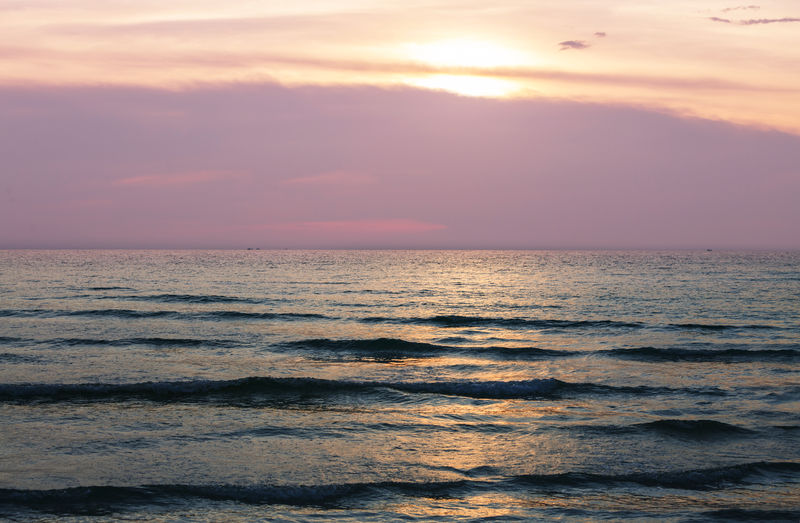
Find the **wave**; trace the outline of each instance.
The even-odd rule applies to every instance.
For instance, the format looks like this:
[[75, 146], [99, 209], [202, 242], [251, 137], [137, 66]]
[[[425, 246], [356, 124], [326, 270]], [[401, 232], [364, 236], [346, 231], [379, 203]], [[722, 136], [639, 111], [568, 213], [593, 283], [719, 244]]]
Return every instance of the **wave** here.
[[714, 438], [741, 435], [754, 434], [754, 431], [741, 427], [718, 421], [702, 419], [696, 420], [666, 419], [634, 425], [636, 427], [645, 430], [669, 435], [699, 439]]
[[32, 363], [39, 362], [40, 358], [34, 356], [26, 355], [21, 355], [10, 353], [0, 353], [0, 362], [5, 363]]
[[312, 378], [247, 377], [233, 380], [201, 380], [133, 383], [125, 384], [91, 383], [65, 384], [0, 384], [0, 401], [40, 400], [51, 401], [110, 400], [145, 399], [164, 402], [230, 400], [290, 394], [318, 395], [325, 396], [341, 393], [368, 393], [388, 389], [404, 392], [433, 393], [488, 398], [532, 397], [547, 394], [565, 383], [558, 380], [552, 379], [506, 382], [370, 382], [331, 380]]
[[137, 345], [142, 345], [162, 347], [232, 347], [241, 344], [235, 340], [212, 339], [184, 338], [138, 337], [117, 339], [97, 338], [59, 338], [45, 339], [23, 338], [0, 338], [0, 343], [7, 343], [11, 344], [22, 343], [39, 345], [74, 346], [106, 346], [117, 347]]
[[274, 319], [290, 320], [305, 319], [335, 319], [322, 314], [310, 313], [289, 313], [267, 312], [220, 311], [207, 312], [192, 314], [193, 317], [212, 320], [239, 319], [247, 320], [248, 319], [265, 319], [269, 320]]
[[114, 296], [108, 296], [104, 297], [122, 300], [149, 301], [172, 303], [190, 303], [194, 304], [217, 303], [236, 303], [261, 304], [275, 301], [273, 300], [237, 297], [218, 295], [203, 295], [181, 294], [154, 294], [150, 295], [136, 295]]
[[202, 346], [215, 347], [227, 347], [239, 345], [234, 341], [205, 339], [183, 338], [139, 337], [134, 338], [114, 339], [70, 338], [59, 338], [51, 340], [45, 340], [38, 343], [51, 343], [56, 345], [73, 346], [121, 346], [142, 345], [162, 347], [198, 347]]
[[726, 393], [714, 388], [694, 389], [672, 389], [664, 387], [638, 386], [616, 386], [587, 383], [570, 383], [551, 378], [509, 381], [392, 382], [331, 380], [303, 377], [294, 378], [260, 377], [256, 376], [230, 380], [199, 380], [131, 383], [125, 384], [95, 383], [60, 384], [0, 384], [0, 401], [121, 401], [141, 399], [159, 402], [248, 402], [290, 395], [325, 397], [338, 394], [359, 393], [379, 394], [383, 391], [390, 390], [405, 393], [457, 396], [481, 399], [552, 399], [564, 396], [591, 394], [659, 395], [679, 393], [721, 395]]
[[800, 350], [790, 348], [776, 349], [695, 349], [643, 347], [639, 348], [621, 348], [599, 351], [599, 353], [622, 359], [659, 362], [664, 361], [675, 362], [682, 361], [705, 362], [737, 362], [760, 361], [795, 361], [800, 359]]
[[632, 329], [645, 327], [643, 323], [608, 320], [569, 320], [514, 318], [470, 316], [452, 315], [438, 315], [429, 317], [394, 318], [386, 317], [369, 317], [361, 318], [361, 321], [371, 323], [397, 323], [420, 324], [431, 324], [444, 327], [465, 327], [482, 326], [521, 327], [544, 329], [575, 329], [598, 328], [619, 328]]
[[392, 360], [407, 358], [431, 357], [452, 354], [466, 355], [515, 360], [537, 360], [551, 358], [573, 356], [577, 352], [541, 349], [533, 347], [526, 347], [518, 348], [497, 346], [479, 347], [466, 347], [408, 341], [395, 338], [354, 339], [328, 339], [321, 338], [292, 341], [284, 343], [279, 346], [294, 350], [309, 350], [351, 354], [361, 358]]
[[110, 317], [128, 319], [155, 318], [220, 320], [252, 319], [273, 320], [318, 319], [334, 319], [325, 315], [310, 313], [268, 312], [221, 311], [188, 312], [170, 311], [162, 310], [148, 311], [125, 309], [56, 310], [43, 309], [11, 309], [7, 310], [0, 310], [0, 317]]
[[181, 313], [174, 311], [143, 311], [124, 309], [106, 309], [84, 310], [62, 310], [40, 309], [8, 309], [6, 310], [0, 310], [0, 317], [48, 317], [71, 316], [108, 317], [131, 318], [152, 318], [179, 317]]
[[448, 481], [413, 482], [405, 481], [362, 482], [315, 485], [226, 485], [222, 484], [200, 485], [174, 484], [131, 486], [89, 486], [47, 490], [0, 489], [0, 508], [9, 509], [21, 507], [47, 513], [90, 515], [103, 515], [130, 507], [138, 507], [151, 504], [178, 504], [200, 500], [211, 502], [230, 502], [253, 505], [268, 505], [277, 504], [299, 506], [341, 507], [358, 500], [383, 501], [387, 496], [421, 497], [461, 497], [474, 493], [543, 488], [550, 492], [555, 488], [600, 489], [606, 492], [609, 487], [624, 487], [631, 484], [649, 488], [662, 488], [686, 490], [716, 490], [762, 482], [766, 479], [794, 481], [800, 472], [800, 464], [792, 462], [756, 462], [717, 468], [613, 475], [572, 472], [557, 474], [538, 474], [514, 476], [490, 480], [467, 478]]
[[766, 476], [773, 481], [777, 480], [794, 481], [800, 473], [800, 463], [790, 462], [755, 462], [736, 465], [694, 470], [622, 474], [616, 475], [571, 472], [562, 474], [544, 475], [527, 475], [518, 477], [513, 481], [524, 485], [547, 486], [558, 485], [572, 487], [584, 487], [593, 485], [606, 486], [625, 484], [634, 484], [646, 487], [688, 490], [711, 490], [761, 481]]
[[669, 329], [722, 331], [723, 330], [746, 330], [779, 329], [780, 327], [770, 325], [752, 324], [741, 325], [725, 324], [676, 323], [664, 324], [649, 324], [633, 321], [605, 320], [579, 320], [539, 319], [512, 317], [493, 317], [450, 315], [437, 315], [428, 317], [410, 317], [402, 318], [377, 316], [361, 318], [361, 322], [374, 323], [425, 324], [446, 327], [467, 327], [490, 326], [513, 328], [530, 328], [546, 330], [581, 329], [623, 329], [628, 330], [650, 328], [661, 329], [665, 327]]
[[453, 354], [504, 360], [538, 360], [596, 354], [623, 359], [652, 362], [716, 362], [797, 361], [800, 357], [800, 349], [792, 348], [768, 349], [743, 349], [737, 348], [713, 349], [657, 348], [652, 347], [622, 348], [594, 351], [551, 350], [531, 347], [481, 346], [464, 346], [407, 341], [395, 338], [351, 339], [334, 339], [316, 338], [285, 342], [276, 346], [292, 350], [305, 350], [348, 354], [360, 359], [385, 360], [396, 360], [406, 358], [434, 357]]
[[786, 509], [787, 510], [776, 509], [747, 509], [732, 508], [704, 512], [700, 514], [704, 519], [730, 522], [735, 521], [767, 522], [776, 523], [786, 522], [789, 523], [797, 523], [800, 519], [800, 510]]
[[119, 286], [93, 286], [91, 287], [86, 287], [87, 290], [96, 291], [117, 290], [134, 291], [135, 289], [129, 287]]
[[155, 311], [146, 311], [123, 309], [96, 309], [92, 310], [53, 311], [42, 311], [43, 315], [48, 315], [49, 312], [51, 316], [102, 317], [135, 318], [177, 318], [181, 316], [181, 313], [174, 311], [165, 311], [161, 310]]
[[7, 344], [11, 344], [18, 343], [26, 340], [22, 339], [24, 338], [5, 336], [0, 336], [0, 343]]
[[686, 330], [708, 330], [712, 331], [733, 330], [758, 330], [779, 329], [775, 326], [759, 324], [745, 324], [741, 325], [729, 324], [709, 324], [687, 323], [671, 323], [667, 325], [672, 328]]
[[690, 439], [712, 439], [751, 435], [756, 433], [755, 431], [715, 420], [697, 419], [684, 420], [680, 419], [662, 419], [656, 421], [627, 425], [580, 425], [576, 426], [566, 425], [564, 429], [571, 430], [578, 427], [582, 432], [613, 435], [646, 433], [650, 434], [654, 432], [662, 435]]

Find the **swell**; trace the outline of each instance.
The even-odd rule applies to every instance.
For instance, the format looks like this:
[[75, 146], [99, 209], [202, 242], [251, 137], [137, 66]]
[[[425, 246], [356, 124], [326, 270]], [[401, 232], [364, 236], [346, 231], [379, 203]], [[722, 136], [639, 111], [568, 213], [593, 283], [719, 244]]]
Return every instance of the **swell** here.
[[293, 350], [303, 350], [350, 355], [357, 359], [392, 360], [454, 355], [506, 360], [539, 360], [597, 354], [614, 358], [650, 362], [721, 362], [725, 363], [770, 361], [783, 362], [792, 362], [800, 360], [800, 350], [793, 348], [765, 349], [745, 349], [737, 348], [715, 349], [667, 348], [642, 347], [638, 348], [622, 348], [594, 351], [551, 350], [532, 347], [476, 346], [463, 346], [416, 342], [395, 338], [353, 339], [333, 339], [318, 338], [285, 342], [275, 347]]
[[[367, 323], [376, 323], [432, 325], [448, 328], [491, 326], [509, 328], [524, 328], [544, 330], [596, 330], [600, 329], [623, 330], [655, 328], [662, 329], [663, 325], [611, 320], [571, 320], [491, 317], [452, 315], [438, 315], [427, 317], [389, 317], [375, 316], [349, 319]], [[67, 316], [86, 317], [153, 318], [225, 320], [244, 319], [273, 319], [277, 320], [308, 319], [341, 319], [316, 313], [266, 312], [231, 311], [222, 310], [218, 311], [186, 312], [162, 310], [147, 311], [123, 309], [56, 310], [52, 309], [2, 309], [0, 313], [0, 317], [54, 317]], [[778, 329], [779, 327], [765, 325], [667, 324], [668, 328], [688, 330], [709, 330], [713, 331], [751, 329]], [[188, 295], [157, 295], [162, 296], [172, 296], [174, 302], [213, 303], [214, 296], [208, 297], [209, 301], [188, 301], [206, 299], [202, 296]]]
[[432, 325], [444, 327], [468, 327], [493, 326], [511, 328], [530, 328], [546, 330], [619, 329], [625, 330], [650, 328], [654, 329], [705, 330], [713, 331], [778, 329], [779, 327], [769, 325], [751, 324], [742, 325], [724, 324], [675, 323], [665, 324], [649, 324], [632, 321], [606, 320], [578, 320], [544, 319], [512, 317], [495, 317], [452, 315], [437, 315], [426, 317], [387, 317], [377, 316], [361, 318], [360, 321], [370, 323], [390, 323]]
[[739, 362], [762, 361], [797, 361], [800, 357], [800, 350], [792, 348], [772, 349], [701, 349], [667, 348], [643, 347], [639, 348], [620, 348], [598, 351], [602, 354], [621, 359], [655, 362], [678, 362], [682, 361], [697, 362]]
[[187, 303], [196, 304], [219, 303], [233, 303], [262, 304], [275, 302], [277, 300], [269, 299], [260, 299], [218, 295], [204, 295], [182, 294], [167, 293], [165, 294], [137, 295], [102, 296], [103, 299], [112, 299], [138, 301], [144, 301], [170, 303]]
[[0, 310], [0, 317], [108, 317], [124, 319], [139, 319], [156, 318], [186, 320], [285, 320], [308, 319], [332, 319], [331, 317], [319, 314], [305, 313], [270, 312], [220, 311], [189, 312], [169, 311], [164, 310], [148, 311], [125, 309], [100, 309], [78, 310], [22, 309], [15, 310]]
[[548, 486], [558, 485], [574, 487], [583, 487], [591, 485], [608, 486], [626, 484], [634, 484], [646, 487], [691, 490], [710, 490], [746, 484], [767, 478], [771, 481], [794, 481], [800, 474], [800, 463], [790, 462], [756, 462], [736, 465], [703, 469], [614, 475], [586, 473], [569, 473], [549, 475], [532, 475], [518, 476], [514, 481], [525, 485]]
[[212, 311], [214, 312], [200, 313], [193, 316], [196, 317], [213, 320], [231, 320], [240, 319], [244, 320], [251, 319], [263, 319], [268, 320], [272, 319], [281, 320], [310, 319], [335, 319], [322, 314], [310, 313], [287, 313], [265, 312], [261, 313], [255, 312], [231, 311]]
[[688, 439], [707, 440], [752, 435], [757, 433], [755, 431], [720, 421], [704, 419], [661, 419], [655, 421], [622, 426], [616, 425], [593, 425], [574, 427], [567, 426], [566, 429], [580, 428], [583, 432], [605, 434], [649, 434], [656, 433], [662, 435]]
[[269, 437], [316, 438], [341, 438], [350, 437], [354, 434], [362, 435], [368, 431], [384, 434], [388, 433], [412, 433], [428, 435], [438, 433], [481, 433], [490, 434], [509, 433], [515, 430], [515, 426], [493, 423], [465, 423], [443, 424], [417, 423], [395, 423], [387, 422], [365, 423], [353, 422], [330, 427], [271, 426], [267, 425], [230, 432], [204, 435], [201, 437], [208, 438]]
[[754, 431], [719, 421], [703, 419], [695, 420], [669, 419], [663, 419], [655, 421], [639, 424], [636, 426], [647, 431], [654, 431], [660, 433], [701, 439], [718, 437], [750, 434], [754, 434]]
[[515, 360], [537, 360], [552, 358], [574, 356], [577, 352], [541, 349], [533, 347], [518, 348], [497, 346], [481, 347], [463, 347], [439, 344], [412, 342], [395, 338], [355, 339], [328, 339], [321, 338], [293, 341], [284, 343], [279, 346], [292, 350], [308, 350], [322, 352], [344, 353], [359, 358], [392, 360], [408, 358], [432, 357], [453, 354]]
[[50, 402], [73, 401], [121, 401], [142, 399], [159, 402], [248, 402], [288, 395], [310, 397], [328, 397], [340, 394], [378, 394], [387, 390], [413, 394], [431, 394], [486, 399], [544, 399], [587, 394], [621, 394], [632, 395], [691, 394], [721, 395], [725, 393], [714, 388], [696, 389], [672, 389], [664, 387], [636, 386], [614, 386], [589, 383], [570, 383], [551, 378], [511, 381], [469, 381], [401, 382], [358, 381], [329, 380], [303, 377], [299, 378], [253, 377], [228, 380], [203, 380], [148, 382], [121, 384], [98, 383], [54, 384], [0, 384], [0, 401], [9, 402], [42, 401]]
[[236, 341], [206, 339], [184, 338], [139, 337], [138, 337], [133, 338], [113, 339], [73, 338], [58, 338], [50, 340], [45, 340], [38, 343], [51, 343], [55, 345], [70, 346], [106, 346], [117, 347], [139, 345], [162, 347], [199, 347], [203, 346], [214, 347], [229, 347], [238, 345]]
[[119, 347], [140, 345], [162, 347], [231, 347], [240, 345], [238, 341], [219, 339], [179, 338], [147, 337], [134, 337], [121, 339], [101, 338], [58, 338], [46, 339], [24, 338], [12, 338], [0, 339], [0, 343], [9, 339], [8, 343], [31, 345], [49, 345], [70, 347], [75, 346], [102, 346]]
[[626, 487], [630, 485], [658, 489], [662, 488], [701, 491], [744, 486], [765, 481], [794, 481], [800, 473], [800, 464], [792, 462], [757, 462], [716, 468], [612, 475], [571, 472], [556, 474], [539, 474], [512, 476], [491, 480], [468, 478], [454, 480], [421, 482], [407, 481], [362, 482], [314, 485], [234, 485], [214, 484], [204, 485], [170, 484], [134, 486], [90, 486], [48, 490], [0, 489], [0, 507], [6, 510], [23, 507], [46, 513], [65, 514], [102, 515], [129, 507], [153, 504], [175, 504], [200, 501], [213, 502], [230, 502], [253, 505], [268, 505], [277, 504], [302, 506], [340, 507], [358, 500], [385, 501], [387, 495], [417, 498], [444, 497], [463, 497], [473, 493], [538, 489], [543, 489], [549, 492], [573, 489], [591, 489], [607, 491], [609, 487]]
[[783, 522], [792, 523], [797, 523], [800, 519], [800, 509], [748, 509], [732, 508], [730, 509], [724, 509], [708, 511], [701, 514], [705, 519], [715, 521], [740, 521], [763, 522], [779, 523]]
[[672, 328], [684, 330], [707, 330], [712, 331], [735, 330], [755, 330], [778, 329], [778, 327], [760, 324], [745, 324], [741, 325], [727, 324], [709, 324], [687, 323], [672, 323], [667, 325]]
[[14, 353], [0, 353], [0, 363], [32, 363], [39, 362], [41, 359], [34, 356], [13, 354]]
[[491, 317], [451, 315], [438, 315], [429, 317], [394, 318], [386, 317], [370, 317], [362, 318], [361, 321], [369, 323], [390, 323], [427, 324], [446, 327], [496, 326], [514, 328], [562, 329], [613, 328], [624, 328], [628, 329], [641, 328], [646, 325], [639, 323], [608, 320], [577, 320], [539, 319]]

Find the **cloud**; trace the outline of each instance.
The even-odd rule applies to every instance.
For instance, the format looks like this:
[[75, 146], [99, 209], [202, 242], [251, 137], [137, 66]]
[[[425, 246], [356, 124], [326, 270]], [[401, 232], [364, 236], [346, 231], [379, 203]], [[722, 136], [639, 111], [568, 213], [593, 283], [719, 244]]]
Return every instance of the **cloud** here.
[[800, 22], [800, 18], [784, 17], [785, 18], [773, 19], [754, 19], [744, 20], [737, 22], [741, 25], [753, 25], [764, 24], [783, 23], [787, 23]]
[[729, 24], [747, 26], [780, 23], [789, 23], [800, 22], [800, 18], [787, 17], [775, 19], [751, 19], [735, 21], [730, 19], [717, 17], [708, 17], [711, 21]]
[[[0, 132], [0, 153], [7, 176], [0, 175], [0, 247], [269, 247], [282, 248], [389, 247], [396, 248], [701, 247], [800, 248], [796, 224], [800, 222], [800, 137], [625, 107], [540, 98], [501, 100], [477, 99], [415, 89], [386, 89], [342, 86], [289, 88], [274, 84], [224, 85], [175, 91], [126, 87], [0, 88], [0, 118], [8, 132]], [[351, 191], [311, 190], [283, 185], [284, 179], [329, 173], [332, 165], [350, 173], [375, 173], [378, 182]], [[66, 210], [65, 200], [112, 200], [114, 205]], [[161, 117], [131, 117], [174, 111], [183, 115], [166, 125]], [[221, 169], [250, 174], [245, 178], [226, 178]]]
[[[224, 52], [152, 54], [142, 56], [135, 53], [113, 52], [103, 55], [103, 62], [110, 64], [134, 64], [138, 67], [154, 70], [163, 70], [195, 67], [229, 69], [283, 65], [327, 71], [401, 75], [460, 75], [481, 76], [514, 80], [541, 80], [576, 83], [614, 85], [672, 89], [771, 92], [796, 92], [795, 88], [785, 88], [768, 85], [755, 85], [714, 78], [645, 75], [637, 74], [580, 72], [534, 67], [453, 67], [437, 66], [413, 62], [330, 59], [319, 57], [279, 54], [268, 52]], [[79, 52], [48, 51], [48, 56], [59, 62], [78, 62], [91, 60], [93, 56]], [[588, 48], [589, 44], [584, 41], [565, 41], [560, 43], [562, 50]], [[27, 50], [18, 48], [9, 50], [21, 59], [26, 57]], [[41, 58], [40, 50], [31, 49], [28, 59]], [[172, 88], [179, 90], [203, 84], [178, 84]], [[5, 48], [0, 46], [0, 56]], [[728, 19], [717, 19], [729, 23]]]
[[183, 186], [229, 179], [240, 178], [245, 175], [242, 173], [223, 171], [198, 171], [196, 172], [189, 172], [166, 174], [145, 175], [118, 179], [111, 183], [116, 186], [145, 187], [154, 187]]
[[584, 49], [590, 47], [590, 45], [584, 41], [572, 40], [563, 41], [558, 44], [562, 48], [560, 50], [578, 49], [576, 50]]
[[357, 27], [360, 22], [365, 23], [377, 21], [379, 15], [367, 12], [355, 13], [345, 13], [290, 14], [267, 16], [192, 18], [183, 18], [161, 19], [129, 23], [55, 23], [45, 26], [51, 33], [77, 36], [104, 35], [185, 37], [192, 35], [215, 34], [257, 34], [267, 32], [300, 32], [304, 33]]
[[599, 38], [603, 38], [607, 36], [607, 33], [603, 31], [598, 31], [594, 33], [594, 36]]
[[760, 9], [760, 6], [756, 5], [746, 5], [744, 6], [740, 6], [725, 8], [720, 11], [723, 12], [729, 12], [739, 10], [755, 10]]
[[332, 171], [314, 175], [286, 179], [282, 183], [286, 185], [323, 186], [347, 186], [371, 184], [375, 182], [376, 178], [372, 175], [361, 173], [345, 171]]
[[374, 220], [369, 219], [363, 220], [317, 221], [295, 222], [263, 225], [263, 229], [303, 233], [383, 233], [417, 233], [445, 229], [445, 225], [420, 221], [412, 219], [392, 219]]

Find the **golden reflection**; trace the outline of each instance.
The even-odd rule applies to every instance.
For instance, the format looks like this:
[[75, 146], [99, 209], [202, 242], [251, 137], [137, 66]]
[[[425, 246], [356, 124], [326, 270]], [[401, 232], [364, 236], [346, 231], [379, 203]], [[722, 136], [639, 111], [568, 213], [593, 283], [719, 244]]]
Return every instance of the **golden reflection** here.
[[519, 498], [498, 492], [481, 494], [464, 497], [435, 497], [415, 499], [403, 504], [389, 504], [393, 512], [426, 519], [457, 516], [462, 517], [467, 517], [471, 520], [486, 518], [522, 517], [526, 513], [521, 509], [526, 505]]

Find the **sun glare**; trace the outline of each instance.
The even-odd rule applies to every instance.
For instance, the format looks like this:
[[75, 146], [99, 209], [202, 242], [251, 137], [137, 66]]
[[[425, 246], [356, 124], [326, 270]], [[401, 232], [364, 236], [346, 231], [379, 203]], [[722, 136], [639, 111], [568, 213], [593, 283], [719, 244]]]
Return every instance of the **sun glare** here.
[[482, 68], [509, 67], [523, 64], [525, 60], [520, 52], [486, 41], [463, 39], [457, 39], [420, 44], [407, 44], [406, 52], [413, 60], [437, 67], [461, 67]]
[[494, 68], [513, 67], [525, 64], [525, 59], [521, 52], [487, 41], [467, 39], [454, 39], [425, 43], [411, 43], [404, 46], [403, 53], [412, 60], [436, 69], [429, 74], [404, 79], [404, 83], [422, 88], [443, 90], [467, 96], [488, 97], [506, 97], [520, 89], [518, 83], [505, 79], [492, 77], [490, 70]]

